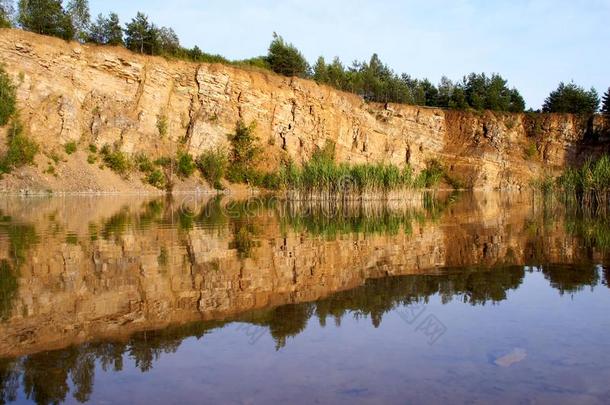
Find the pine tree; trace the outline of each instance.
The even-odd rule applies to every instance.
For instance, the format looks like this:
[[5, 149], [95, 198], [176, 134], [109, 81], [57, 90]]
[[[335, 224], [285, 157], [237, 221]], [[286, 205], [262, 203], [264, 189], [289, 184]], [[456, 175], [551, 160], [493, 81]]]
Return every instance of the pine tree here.
[[135, 52], [144, 53], [151, 53], [151, 33], [153, 26], [149, 23], [148, 18], [145, 14], [138, 12], [135, 18], [133, 18], [131, 22], [126, 25], [125, 34], [126, 35], [125, 42], [127, 48]]
[[602, 106], [601, 110], [604, 115], [610, 118], [610, 86], [603, 96]]
[[270, 45], [267, 58], [272, 70], [279, 74], [290, 76], [306, 77], [309, 75], [310, 69], [309, 65], [304, 57], [296, 47], [289, 43], [284, 42], [283, 38], [275, 33], [274, 34], [273, 39]]
[[557, 113], [594, 114], [598, 109], [600, 100], [597, 92], [593, 87], [588, 91], [581, 87], [573, 83], [566, 84], [561, 82], [556, 90], [552, 91], [545, 101], [543, 107], [544, 112]]
[[99, 44], [106, 44], [106, 39], [104, 26], [106, 22], [106, 19], [101, 13], [97, 16], [95, 21], [91, 23], [88, 33], [87, 37], [87, 41]]
[[525, 109], [525, 101], [519, 92], [516, 88], [512, 88], [510, 91], [510, 104], [508, 110], [508, 111], [517, 113], [518, 112], [523, 112]]
[[22, 28], [26, 30], [41, 34], [59, 37], [68, 40], [74, 38], [74, 29], [70, 15], [65, 12], [62, 7], [61, 0], [19, 0], [18, 7], [18, 21]]
[[158, 48], [155, 53], [163, 54], [168, 55], [176, 55], [181, 48], [178, 36], [172, 28], [162, 27], [157, 30], [156, 41], [156, 48]]
[[320, 56], [317, 60], [313, 68], [313, 79], [318, 83], [324, 84], [328, 83], [328, 70], [325, 61], [324, 57]]
[[444, 76], [443, 76], [438, 86], [438, 107], [448, 108], [452, 97], [453, 92], [455, 87], [451, 80]]
[[110, 45], [124, 45], [123, 34], [123, 30], [120, 24], [119, 16], [116, 13], [112, 12], [106, 20], [104, 27], [104, 30], [106, 38], [106, 43]]

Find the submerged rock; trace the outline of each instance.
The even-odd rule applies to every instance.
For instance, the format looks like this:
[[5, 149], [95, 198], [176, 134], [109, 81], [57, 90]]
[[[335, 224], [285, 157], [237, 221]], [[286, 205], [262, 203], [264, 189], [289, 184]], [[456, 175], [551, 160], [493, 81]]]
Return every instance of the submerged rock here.
[[494, 362], [494, 364], [501, 367], [509, 367], [524, 360], [527, 356], [526, 350], [521, 348], [516, 348], [507, 354], [498, 358]]

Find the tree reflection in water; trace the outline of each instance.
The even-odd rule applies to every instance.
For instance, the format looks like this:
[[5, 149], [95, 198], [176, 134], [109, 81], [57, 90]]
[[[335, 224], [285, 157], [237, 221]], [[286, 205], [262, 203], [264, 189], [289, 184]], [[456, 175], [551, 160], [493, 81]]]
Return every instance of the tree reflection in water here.
[[[248, 323], [267, 328], [278, 350], [288, 344], [289, 338], [293, 338], [305, 330], [310, 319], [315, 317], [323, 327], [329, 317], [339, 324], [344, 317], [369, 318], [375, 327], [379, 327], [385, 314], [403, 306], [421, 302], [426, 303], [434, 296], [439, 296], [443, 304], [456, 300], [470, 305], [479, 306], [501, 302], [507, 298], [507, 292], [519, 288], [527, 270], [523, 267], [512, 266], [503, 268], [469, 269], [443, 269], [434, 274], [411, 275], [367, 280], [363, 286], [347, 291], [339, 292], [317, 302], [286, 305], [262, 311], [257, 311], [220, 322], [200, 322], [166, 328], [162, 330], [137, 333], [125, 342], [92, 342], [59, 350], [34, 354], [15, 359], [0, 360], [0, 404], [15, 400], [20, 384], [28, 398], [40, 404], [51, 404], [65, 401], [69, 392], [77, 401], [86, 402], [93, 391], [95, 365], [99, 364], [104, 371], [120, 372], [128, 358], [142, 372], [150, 371], [163, 354], [175, 353], [186, 338], [202, 339], [212, 330], [223, 327], [235, 321]], [[599, 284], [601, 277], [596, 267], [547, 266], [541, 269], [527, 268], [533, 272], [541, 271], [559, 293], [576, 292], [586, 287], [593, 287]], [[607, 283], [608, 269], [601, 269]]]
[[[324, 327], [330, 318], [338, 325], [347, 317], [369, 320], [375, 328], [380, 327], [386, 314], [407, 305], [429, 302], [432, 297], [438, 297], [441, 303], [459, 302], [476, 307], [506, 301], [508, 292], [520, 288], [527, 272], [540, 272], [559, 294], [572, 294], [604, 284], [610, 288], [610, 273], [607, 267], [601, 268], [591, 263], [604, 262], [605, 254], [610, 247], [610, 220], [581, 211], [572, 212], [559, 205], [544, 205], [542, 211], [527, 224], [527, 233], [522, 252], [515, 253], [509, 245], [501, 266], [433, 269], [421, 274], [367, 279], [362, 286], [350, 290], [333, 293], [318, 301], [290, 304], [243, 314], [223, 321], [199, 322], [133, 334], [127, 341], [90, 342], [60, 350], [37, 353], [14, 359], [0, 359], [0, 404], [16, 400], [20, 388], [29, 399], [41, 404], [59, 403], [67, 400], [70, 393], [76, 401], [86, 402], [93, 392], [96, 366], [107, 372], [121, 372], [128, 361], [142, 372], [149, 372], [164, 354], [175, 353], [186, 338], [203, 339], [208, 332], [237, 321], [265, 328], [274, 341], [276, 350], [280, 350], [306, 329], [309, 321], [315, 319]], [[229, 237], [229, 248], [234, 249], [241, 263], [255, 254], [261, 232], [258, 227], [261, 211], [252, 213], [250, 202], [232, 202], [228, 208], [218, 196], [200, 207], [186, 208], [171, 200], [162, 199], [145, 202], [137, 213], [123, 207], [102, 222], [89, 226], [90, 240], [118, 241], [129, 230], [145, 230], [154, 226], [177, 228], [178, 242], [188, 245], [189, 232], [196, 228], [212, 234], [226, 233]], [[438, 221], [455, 200], [455, 196], [443, 201], [437, 201], [428, 196], [420, 209], [390, 209], [384, 205], [352, 205], [330, 213], [320, 206], [276, 206], [278, 200], [260, 200], [256, 207], [275, 218], [281, 234], [293, 232], [332, 240], [343, 235], [400, 234], [411, 235], [416, 224]], [[31, 246], [40, 242], [34, 225], [20, 224], [1, 214], [0, 232], [7, 235], [9, 254], [0, 260], [0, 321], [10, 315], [14, 298], [18, 291], [19, 270]], [[563, 218], [566, 230], [577, 242], [573, 244], [580, 254], [569, 264], [549, 264], [548, 252], [553, 249], [545, 239], [557, 223], [555, 218]], [[162, 267], [171, 266], [169, 250], [161, 246], [157, 260]], [[484, 246], [483, 256], [495, 260], [500, 250], [493, 254]]]

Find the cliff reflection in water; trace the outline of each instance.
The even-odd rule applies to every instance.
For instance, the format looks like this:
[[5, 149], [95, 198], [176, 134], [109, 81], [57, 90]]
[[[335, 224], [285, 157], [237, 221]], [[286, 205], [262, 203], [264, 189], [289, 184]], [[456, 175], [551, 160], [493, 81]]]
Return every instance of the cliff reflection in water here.
[[0, 358], [0, 403], [13, 400], [20, 390], [37, 403], [51, 403], [65, 400], [70, 392], [77, 401], [86, 401], [93, 391], [96, 363], [104, 370], [121, 370], [128, 361], [144, 372], [151, 369], [162, 354], [175, 352], [186, 338], [206, 339], [205, 335], [234, 321], [264, 328], [279, 349], [304, 330], [313, 317], [323, 327], [329, 319], [339, 325], [344, 317], [366, 318], [378, 328], [388, 312], [437, 297], [444, 303], [457, 301], [480, 307], [506, 300], [509, 292], [519, 289], [527, 273], [541, 273], [559, 294], [572, 294], [610, 282], [608, 270], [599, 266], [606, 261], [610, 231], [607, 220], [569, 211], [560, 205], [531, 200], [530, 195], [464, 194], [422, 199], [413, 204], [360, 204], [352, 202], [337, 209], [322, 205], [287, 204], [270, 198], [237, 202], [219, 198], [201, 200], [191, 197], [145, 201], [129, 198], [10, 199], [3, 201], [0, 228]]

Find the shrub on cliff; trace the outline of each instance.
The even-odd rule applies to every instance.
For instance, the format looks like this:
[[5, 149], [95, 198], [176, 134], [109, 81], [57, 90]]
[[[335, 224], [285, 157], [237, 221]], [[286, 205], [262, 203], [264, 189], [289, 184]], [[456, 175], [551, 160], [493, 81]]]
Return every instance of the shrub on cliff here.
[[0, 64], [0, 126], [6, 125], [11, 117], [15, 114], [16, 110], [16, 90], [12, 83], [11, 79], [5, 71], [3, 67]]
[[226, 174], [228, 163], [228, 158], [226, 153], [221, 149], [215, 149], [213, 150], [209, 150], [200, 155], [196, 160], [197, 167], [201, 172], [203, 176], [211, 186], [218, 190], [223, 190], [222, 179]]
[[128, 172], [131, 168], [131, 164], [130, 160], [126, 154], [117, 148], [112, 148], [108, 145], [104, 145], [100, 152], [105, 165], [118, 174], [122, 176], [126, 176]]
[[581, 87], [573, 83], [566, 84], [561, 82], [556, 90], [552, 91], [545, 101], [543, 107], [543, 112], [556, 113], [591, 114], [595, 113], [598, 109], [600, 100], [597, 92], [593, 87], [588, 91]]
[[7, 141], [7, 149], [4, 156], [0, 160], [0, 172], [7, 173], [16, 168], [33, 163], [34, 158], [38, 151], [38, 147], [36, 143], [31, 140], [25, 135], [23, 126], [17, 117], [13, 117], [9, 126]]
[[261, 176], [255, 168], [260, 151], [258, 140], [254, 134], [254, 130], [257, 124], [253, 122], [248, 126], [241, 120], [237, 122], [235, 132], [228, 137], [232, 147], [229, 158], [230, 162], [228, 169], [227, 176], [228, 180], [234, 183], [246, 183], [254, 185], [260, 184]]
[[177, 155], [177, 173], [179, 177], [183, 178], [187, 178], [191, 176], [195, 170], [196, 166], [192, 156], [190, 154], [183, 152], [179, 152]]
[[18, 21], [21, 27], [26, 30], [41, 34], [59, 37], [68, 40], [74, 37], [74, 29], [71, 16], [63, 9], [61, 0], [19, 0], [18, 7]]

